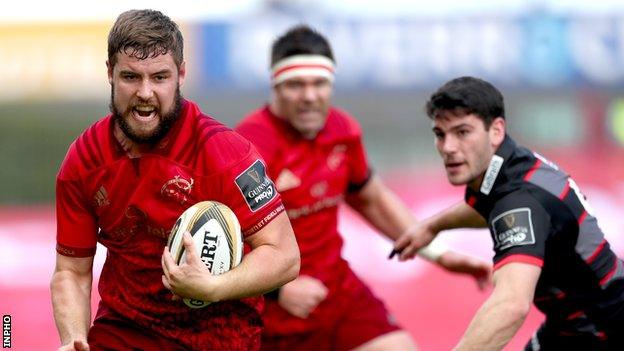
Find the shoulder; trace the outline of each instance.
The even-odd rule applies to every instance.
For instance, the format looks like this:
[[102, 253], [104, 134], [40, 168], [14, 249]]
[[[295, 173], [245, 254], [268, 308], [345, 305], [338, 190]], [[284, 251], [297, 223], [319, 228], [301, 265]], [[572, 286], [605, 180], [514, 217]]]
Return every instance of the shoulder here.
[[247, 157], [252, 150], [251, 143], [245, 138], [235, 131], [210, 117], [205, 116], [202, 121], [198, 122], [198, 132], [196, 142], [198, 145], [200, 165], [205, 165], [206, 170], [219, 172], [232, 166], [243, 158]]
[[253, 142], [255, 142], [259, 139], [263, 139], [269, 136], [275, 137], [279, 134], [271, 120], [271, 116], [266, 106], [253, 111], [247, 115], [239, 122], [235, 128], [236, 131]]
[[61, 165], [58, 175], [58, 179], [72, 180], [79, 177], [82, 174], [102, 166], [107, 162], [110, 157], [111, 153], [109, 149], [110, 145], [110, 129], [112, 118], [111, 116], [107, 116], [88, 127], [88, 128], [71, 143], [64, 159]]
[[492, 215], [499, 214], [502, 212], [512, 210], [523, 207], [524, 208], [531, 208], [541, 212], [546, 212], [545, 207], [541, 200], [535, 196], [533, 189], [523, 187], [506, 195], [494, 203]]
[[532, 233], [534, 227], [542, 228], [546, 228], [551, 221], [551, 215], [544, 204], [528, 189], [520, 189], [507, 195], [495, 203], [489, 219], [490, 229], [500, 233], [502, 229], [507, 229], [519, 227], [523, 228]]
[[326, 125], [326, 130], [327, 134], [335, 138], [361, 138], [362, 134], [362, 129], [358, 121], [349, 113], [339, 108], [334, 107], [330, 107], [328, 114], [328, 119]]

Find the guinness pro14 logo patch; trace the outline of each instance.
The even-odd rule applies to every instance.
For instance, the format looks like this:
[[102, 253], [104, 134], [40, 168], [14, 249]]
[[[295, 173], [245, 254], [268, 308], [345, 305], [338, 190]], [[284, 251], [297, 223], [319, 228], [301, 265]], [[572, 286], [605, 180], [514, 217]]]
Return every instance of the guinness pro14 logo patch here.
[[266, 174], [265, 165], [260, 160], [256, 160], [253, 164], [238, 176], [235, 181], [239, 189], [243, 195], [252, 212], [254, 212], [266, 205], [275, 197], [276, 193], [275, 187], [273, 183]]
[[503, 250], [513, 246], [530, 245], [535, 243], [535, 238], [531, 218], [531, 211], [529, 207], [525, 207], [504, 212], [493, 219], [492, 224], [493, 236], [496, 250]]

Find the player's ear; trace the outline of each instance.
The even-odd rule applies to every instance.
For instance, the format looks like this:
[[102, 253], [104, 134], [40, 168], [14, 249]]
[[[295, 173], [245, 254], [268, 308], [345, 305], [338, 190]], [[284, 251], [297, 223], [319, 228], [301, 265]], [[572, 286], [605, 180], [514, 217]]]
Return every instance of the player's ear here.
[[506, 126], [505, 119], [501, 117], [496, 117], [492, 122], [489, 129], [490, 138], [492, 145], [496, 148], [501, 145], [503, 141], [505, 136]]
[[113, 67], [108, 60], [106, 62], [108, 78], [109, 84], [113, 85]]
[[185, 61], [183, 61], [180, 65], [178, 69], [178, 73], [179, 85], [181, 86], [184, 84], [186, 71], [185, 66]]

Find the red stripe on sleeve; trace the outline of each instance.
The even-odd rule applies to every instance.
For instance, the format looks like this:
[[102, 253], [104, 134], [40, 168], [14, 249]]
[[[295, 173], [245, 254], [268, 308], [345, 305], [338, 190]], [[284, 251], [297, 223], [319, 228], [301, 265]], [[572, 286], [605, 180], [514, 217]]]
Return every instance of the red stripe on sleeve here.
[[599, 245], [597, 248], [590, 256], [586, 261], [587, 264], [591, 264], [597, 257], [602, 250], [604, 246], [605, 246], [607, 242], [603, 238], [603, 241]]
[[569, 183], [566, 183], [566, 185], [562, 192], [560, 193], [559, 198], [559, 199], [563, 200], [567, 195], [569, 193], [570, 189]]
[[587, 216], [587, 212], [585, 211], [579, 216], [578, 221], [579, 226], [583, 221], [584, 221]]
[[67, 246], [57, 243], [56, 250], [59, 254], [66, 256], [73, 257], [90, 257], [95, 255], [96, 251], [96, 247], [90, 248], [76, 248]]
[[494, 264], [493, 270], [496, 270], [505, 265], [509, 263], [514, 262], [525, 263], [537, 266], [541, 268], [543, 265], [543, 259], [533, 256], [522, 254], [513, 254], [508, 256]]
[[571, 320], [576, 319], [585, 315], [584, 311], [581, 310], [573, 313], [572, 313], [566, 317], [567, 320]]
[[541, 163], [542, 163], [540, 159], [537, 159], [535, 163], [531, 168], [526, 174], [524, 177], [525, 182], [526, 181], [529, 181], [532, 177], [536, 170], [540, 167]]
[[600, 285], [603, 286], [608, 282], [615, 273], [617, 269], [618, 265], [617, 258], [616, 256], [614, 259], [613, 266], [613, 268], [599, 281]]

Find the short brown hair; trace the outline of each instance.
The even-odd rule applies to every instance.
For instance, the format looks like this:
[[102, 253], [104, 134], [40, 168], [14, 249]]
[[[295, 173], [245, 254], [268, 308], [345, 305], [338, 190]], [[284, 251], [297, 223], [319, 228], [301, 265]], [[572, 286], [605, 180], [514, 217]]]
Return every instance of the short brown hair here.
[[116, 53], [123, 53], [141, 60], [165, 54], [169, 52], [172, 54], [174, 61], [179, 69], [183, 61], [183, 37], [176, 23], [171, 20], [170, 18], [158, 11], [146, 9], [144, 10], [131, 10], [120, 14], [109, 33], [108, 40], [108, 62], [112, 68], [116, 63]]

